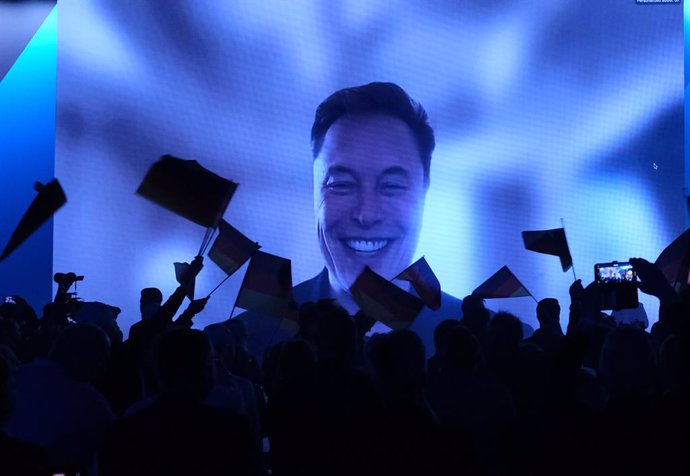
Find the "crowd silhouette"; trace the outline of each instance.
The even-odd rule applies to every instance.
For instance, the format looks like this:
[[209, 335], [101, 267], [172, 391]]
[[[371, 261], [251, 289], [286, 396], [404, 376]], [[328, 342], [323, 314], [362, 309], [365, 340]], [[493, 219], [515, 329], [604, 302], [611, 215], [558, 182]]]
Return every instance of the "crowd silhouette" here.
[[[204, 310], [206, 300], [194, 300], [180, 313], [186, 294], [184, 281], [166, 300], [156, 287], [141, 290], [141, 317], [125, 340], [117, 324], [118, 308], [108, 304], [78, 302], [63, 285], [39, 317], [19, 295], [0, 306], [0, 475], [90, 474], [115, 475], [148, 474], [486, 474], [490, 475], [613, 474], [686, 474], [690, 444], [690, 289], [675, 293], [654, 264], [642, 259], [630, 259], [640, 278], [639, 289], [661, 300], [658, 320], [650, 330], [619, 322], [600, 310], [597, 283], [584, 287], [578, 279], [570, 288], [570, 304], [549, 297], [537, 303], [538, 330], [524, 337], [521, 319], [507, 312], [492, 313], [478, 296], [467, 296], [462, 303], [463, 319], [442, 321], [434, 331], [434, 355], [427, 360], [423, 343], [414, 332], [404, 329], [369, 336], [374, 321], [361, 312], [352, 317], [333, 300], [305, 303], [300, 309], [296, 337], [270, 347], [260, 359], [247, 351], [247, 331], [241, 319], [221, 320], [201, 330], [192, 329], [195, 315]], [[202, 258], [194, 259], [185, 279], [193, 279], [202, 268]], [[561, 305], [569, 305], [567, 331], [561, 331]]]

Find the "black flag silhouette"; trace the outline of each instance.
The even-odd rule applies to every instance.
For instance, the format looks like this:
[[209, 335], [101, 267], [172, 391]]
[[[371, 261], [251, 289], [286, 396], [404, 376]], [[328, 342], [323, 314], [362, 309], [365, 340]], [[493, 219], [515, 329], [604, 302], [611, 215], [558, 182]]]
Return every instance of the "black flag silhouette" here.
[[524, 245], [526, 249], [540, 253], [558, 256], [560, 260], [562, 268], [564, 272], [571, 268], [573, 262], [572, 259], [565, 234], [564, 228], [534, 231], [523, 231], [522, 234]]
[[167, 155], [163, 155], [161, 159], [151, 166], [142, 183], [137, 190], [138, 194], [171, 211], [199, 225], [214, 229], [220, 221], [236, 189], [238, 184], [222, 177], [201, 166], [196, 160], [186, 160]]
[[30, 236], [60, 208], [66, 201], [66, 196], [60, 184], [57, 179], [56, 178], [44, 185], [37, 181], [34, 187], [38, 193], [30, 205], [14, 231], [0, 256], [0, 262], [8, 256]]

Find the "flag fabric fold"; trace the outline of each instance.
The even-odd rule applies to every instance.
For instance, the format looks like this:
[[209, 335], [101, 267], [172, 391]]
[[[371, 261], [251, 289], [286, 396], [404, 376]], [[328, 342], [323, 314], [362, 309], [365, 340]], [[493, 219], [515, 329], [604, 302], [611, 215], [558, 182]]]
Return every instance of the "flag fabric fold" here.
[[360, 309], [373, 318], [394, 329], [407, 328], [414, 321], [424, 305], [422, 300], [405, 291], [373, 271], [369, 267], [365, 267], [351, 287], [350, 292]]
[[291, 263], [289, 259], [284, 258], [257, 250], [251, 259], [235, 303], [236, 307], [280, 318], [289, 313], [292, 301], [292, 286]]
[[168, 155], [164, 155], [161, 159], [151, 166], [142, 183], [137, 190], [138, 194], [167, 209], [199, 225], [215, 229], [221, 219], [238, 185], [234, 182], [226, 179], [208, 170], [194, 160], [185, 160]]
[[252, 241], [227, 222], [222, 219], [219, 224], [219, 233], [208, 253], [208, 257], [229, 276], [236, 272], [247, 260], [251, 258], [261, 245]]
[[690, 270], [690, 229], [687, 229], [665, 248], [659, 255], [655, 263], [664, 275], [671, 286], [678, 292], [687, 287]]
[[181, 262], [173, 262], [174, 265], [176, 280], [179, 284], [184, 286], [185, 290], [185, 294], [191, 302], [194, 300], [195, 286], [195, 279], [187, 280], [186, 277], [190, 267], [190, 264]]
[[532, 295], [506, 265], [501, 268], [471, 293], [484, 299], [492, 298], [507, 298], [528, 296]]
[[430, 309], [435, 310], [441, 308], [441, 288], [440, 283], [430, 267], [424, 257], [422, 257], [399, 274], [396, 279], [404, 280], [410, 282], [421, 299]]
[[558, 256], [560, 260], [562, 268], [564, 272], [571, 268], [572, 264], [572, 257], [570, 253], [565, 233], [564, 228], [534, 231], [523, 231], [522, 236], [525, 248], [528, 250], [551, 255]]
[[66, 196], [60, 184], [56, 178], [44, 185], [37, 181], [34, 187], [38, 193], [26, 211], [7, 243], [0, 257], [0, 262], [8, 256], [17, 248], [43, 224], [62, 206], [66, 203]]

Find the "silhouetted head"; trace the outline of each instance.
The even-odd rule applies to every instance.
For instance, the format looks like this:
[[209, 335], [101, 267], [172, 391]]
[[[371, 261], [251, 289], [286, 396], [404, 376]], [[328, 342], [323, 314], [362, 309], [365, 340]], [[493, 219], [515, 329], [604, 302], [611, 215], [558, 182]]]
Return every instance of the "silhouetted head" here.
[[480, 341], [487, 332], [490, 319], [490, 312], [484, 305], [484, 300], [478, 296], [472, 295], [464, 297], [462, 304], [462, 312], [463, 314], [461, 323], [474, 334]]
[[157, 288], [149, 287], [141, 290], [140, 299], [140, 310], [142, 321], [151, 318], [159, 309], [163, 301], [163, 296], [161, 291]]
[[356, 326], [346, 310], [334, 301], [320, 301], [317, 303], [319, 316], [316, 325], [314, 340], [319, 360], [326, 360], [335, 361], [345, 366], [351, 366], [356, 350]]
[[522, 326], [521, 321], [515, 316], [506, 312], [498, 312], [491, 320], [489, 324], [489, 336], [493, 347], [497, 346], [506, 349], [517, 349], [523, 337]]
[[484, 299], [476, 295], [469, 295], [464, 297], [461, 306], [462, 311], [464, 317], [467, 313], [471, 313], [476, 311], [485, 309], [485, 303]]
[[478, 341], [472, 333], [461, 324], [450, 329], [447, 338], [447, 349], [444, 356], [444, 364], [452, 368], [470, 370], [474, 370], [478, 367], [480, 359], [480, 349]]
[[117, 317], [121, 311], [118, 307], [95, 301], [93, 302], [85, 302], [81, 303], [78, 311], [74, 317], [75, 321], [79, 323], [92, 324], [97, 326], [103, 330], [108, 336], [112, 344], [121, 342], [123, 337], [122, 332], [117, 322]]
[[444, 353], [447, 348], [449, 340], [450, 331], [454, 328], [460, 325], [459, 321], [455, 319], [447, 319], [438, 324], [434, 330], [433, 338], [435, 349], [436, 356]]
[[13, 296], [12, 298], [13, 302], [3, 302], [0, 306], [0, 318], [11, 319], [16, 320], [23, 332], [27, 330], [34, 330], [38, 325], [38, 318], [36, 313], [29, 303], [20, 296]]
[[425, 381], [426, 363], [424, 345], [416, 333], [407, 329], [394, 330], [387, 334], [376, 334], [371, 339], [368, 353], [375, 380], [380, 389], [385, 401], [408, 401], [417, 397]]
[[208, 338], [202, 331], [190, 329], [172, 329], [161, 334], [156, 341], [154, 356], [156, 369], [160, 385], [163, 392], [195, 400], [201, 400], [207, 396], [213, 386], [213, 372], [212, 349]]
[[110, 349], [110, 341], [106, 333], [98, 326], [86, 323], [70, 325], [61, 331], [54, 343], [48, 355], [50, 359], [58, 363], [67, 369], [73, 377], [81, 381], [91, 381], [105, 371], [108, 361]]
[[560, 306], [558, 300], [554, 298], [545, 298], [538, 302], [536, 312], [540, 327], [552, 327], [559, 324], [560, 318]]

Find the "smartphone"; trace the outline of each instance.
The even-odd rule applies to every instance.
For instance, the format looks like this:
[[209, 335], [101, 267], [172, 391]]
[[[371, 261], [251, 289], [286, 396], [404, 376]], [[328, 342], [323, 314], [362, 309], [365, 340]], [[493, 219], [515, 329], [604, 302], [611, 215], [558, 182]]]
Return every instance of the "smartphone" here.
[[599, 285], [600, 303], [602, 310], [616, 310], [637, 308], [639, 304], [637, 288], [637, 275], [632, 265], [628, 262], [621, 262], [614, 261], [607, 263], [599, 263], [594, 265], [595, 282]]

